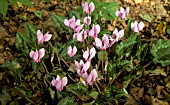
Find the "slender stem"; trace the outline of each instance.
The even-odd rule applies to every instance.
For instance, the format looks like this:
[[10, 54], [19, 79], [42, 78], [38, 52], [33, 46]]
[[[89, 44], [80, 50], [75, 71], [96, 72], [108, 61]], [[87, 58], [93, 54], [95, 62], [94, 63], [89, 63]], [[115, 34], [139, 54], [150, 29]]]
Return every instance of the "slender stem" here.
[[97, 72], [100, 64], [100, 62], [101, 60], [99, 59], [96, 70]]
[[95, 82], [94, 82], [99, 92], [101, 93], [101, 92], [100, 88], [99, 88], [97, 83]]
[[47, 73], [49, 74], [48, 70], [43, 60], [42, 62], [44, 67]]

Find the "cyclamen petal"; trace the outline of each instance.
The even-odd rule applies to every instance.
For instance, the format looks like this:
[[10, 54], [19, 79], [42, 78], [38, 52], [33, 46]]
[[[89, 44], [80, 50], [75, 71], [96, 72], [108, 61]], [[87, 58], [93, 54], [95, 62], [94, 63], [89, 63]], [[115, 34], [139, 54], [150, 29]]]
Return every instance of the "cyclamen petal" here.
[[96, 69], [93, 69], [89, 75], [88, 74], [84, 74], [81, 76], [85, 79], [86, 83], [86, 84], [91, 85], [92, 85], [94, 81], [95, 81], [98, 76]]
[[92, 1], [88, 6], [88, 3], [86, 2], [82, 4], [83, 10], [87, 13], [85, 14], [89, 15], [94, 11], [95, 7], [94, 3]]
[[141, 22], [138, 24], [139, 30], [142, 30], [144, 28], [144, 24], [145, 23]]
[[83, 58], [87, 61], [91, 61], [91, 59], [95, 56], [96, 52], [95, 48], [94, 47], [90, 49], [90, 52], [88, 47], [86, 51], [83, 51]]
[[90, 14], [94, 11], [95, 7], [95, 6], [93, 2], [92, 1], [89, 5], [89, 14]]
[[50, 34], [48, 34], [48, 31], [44, 36], [44, 41], [49, 41], [51, 39], [52, 35]]
[[63, 90], [64, 86], [67, 86], [65, 85], [69, 82], [68, 81], [67, 77], [63, 77], [61, 80], [59, 75], [58, 74], [56, 79], [54, 78], [51, 82], [52, 86], [55, 86], [57, 91], [59, 91]]
[[120, 19], [125, 20], [127, 15], [129, 12], [129, 7], [125, 8], [127, 9], [125, 11], [124, 8], [120, 7], [120, 12], [118, 9], [115, 14], [117, 15], [115, 16], [122, 18]]
[[91, 24], [91, 18], [92, 17], [88, 16], [84, 18], [84, 24], [89, 25]]
[[67, 77], [63, 77], [62, 80], [62, 87], [67, 86], [65, 85], [69, 82], [68, 81]]
[[97, 38], [98, 35], [100, 31], [100, 27], [97, 23], [97, 25], [94, 26], [94, 24], [91, 30], [89, 32], [89, 36], [92, 36], [93, 38]]
[[139, 23], [139, 25], [137, 21], [131, 23], [131, 28], [134, 32], [138, 32], [144, 28], [144, 23], [142, 22]]
[[72, 57], [76, 54], [77, 50], [76, 46], [73, 47], [73, 49], [70, 45], [68, 48], [68, 54], [71, 58]]
[[35, 51], [31, 50], [31, 52], [29, 54], [32, 59], [33, 57], [34, 62], [39, 63], [37, 62], [41, 62], [39, 61], [44, 57], [45, 53], [45, 49], [43, 48], [38, 51], [37, 50]]
[[46, 42], [50, 40], [52, 36], [52, 35], [47, 32], [43, 37], [43, 35], [41, 31], [39, 30], [38, 29], [37, 34], [38, 44], [43, 44], [41, 43]]

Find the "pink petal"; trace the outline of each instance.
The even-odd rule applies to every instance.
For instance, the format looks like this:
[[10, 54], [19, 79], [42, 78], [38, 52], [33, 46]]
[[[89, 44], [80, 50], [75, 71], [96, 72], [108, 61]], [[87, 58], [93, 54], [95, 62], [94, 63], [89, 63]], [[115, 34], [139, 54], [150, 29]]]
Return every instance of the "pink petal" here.
[[92, 78], [92, 81], [96, 81], [94, 80], [96, 79], [98, 75], [96, 69], [93, 69], [90, 74], [91, 74]]
[[29, 54], [30, 57], [33, 58], [35, 52], [32, 50], [31, 51]]
[[70, 25], [70, 28], [74, 30], [76, 27], [76, 25], [73, 21]]
[[100, 26], [98, 24], [93, 28], [95, 29], [95, 33], [98, 34], [99, 34], [100, 30]]
[[96, 52], [95, 48], [93, 46], [90, 50], [90, 57], [89, 58], [90, 60], [95, 56]]
[[62, 81], [58, 81], [56, 84], [56, 88], [59, 92], [60, 91], [63, 89], [62, 85]]
[[92, 1], [89, 5], [89, 11], [91, 15], [91, 12], [93, 12], [95, 8], [95, 6], [93, 2]]
[[47, 33], [44, 35], [44, 41], [49, 41], [51, 39], [52, 35]]
[[39, 62], [39, 58], [38, 60], [39, 54], [37, 50], [36, 51], [33, 56], [33, 58], [35, 62]]
[[86, 61], [88, 59], [89, 55], [89, 48], [87, 46], [87, 50], [84, 52], [83, 53], [83, 57]]
[[62, 80], [62, 87], [67, 86], [65, 85], [69, 82], [68, 81], [67, 77], [63, 77]]
[[39, 61], [43, 56], [44, 58], [45, 53], [45, 49], [43, 48], [42, 47], [39, 51], [39, 59], [38, 57]]
[[71, 58], [72, 56], [72, 47], [70, 45], [68, 48], [68, 54]]
[[58, 74], [56, 80], [59, 81], [60, 81], [60, 76]]
[[116, 13], [117, 18], [120, 14], [120, 11], [117, 10]]
[[69, 24], [73, 22], [75, 23], [76, 20], [74, 16], [73, 17], [69, 19]]
[[89, 32], [89, 36], [92, 36], [94, 39], [94, 28], [92, 28]]
[[126, 19], [126, 14], [124, 13], [126, 12], [122, 13], [121, 19], [124, 20]]
[[84, 18], [84, 22], [86, 25], [90, 25], [91, 23], [91, 18], [92, 17], [88, 16]]
[[83, 28], [84, 24], [80, 25], [78, 25], [74, 30], [74, 32], [78, 32]]
[[125, 11], [126, 15], [128, 14], [130, 10], [129, 11], [129, 7], [127, 7]]
[[75, 65], [77, 69], [81, 69], [81, 66], [78, 61], [75, 61]]
[[52, 86], [56, 86], [57, 81], [54, 79], [51, 81]]
[[38, 44], [42, 43], [43, 41], [43, 35], [41, 31], [39, 29], [36, 34], [37, 34]]
[[138, 25], [138, 29], [141, 30], [144, 28], [144, 23], [142, 22], [141, 21]]
[[116, 27], [113, 33], [114, 34], [116, 35], [118, 33], [118, 29]]
[[119, 38], [123, 37], [124, 33], [124, 30], [120, 30], [119, 33]]
[[67, 27], [68, 26], [70, 25], [69, 20], [65, 19], [64, 18], [64, 23]]
[[138, 27], [134, 27], [134, 32], [139, 32], [139, 31]]
[[73, 56], [76, 54], [77, 50], [76, 46], [74, 46], [73, 49]]
[[86, 72], [89, 68], [90, 66], [90, 62], [88, 60], [83, 66], [83, 70]]
[[102, 46], [102, 42], [99, 38], [95, 38], [95, 42], [92, 44], [96, 45], [96, 46], [101, 48]]
[[123, 13], [125, 12], [124, 8], [120, 7], [120, 12]]
[[131, 22], [131, 27], [132, 31], [135, 26], [134, 22]]
[[85, 14], [89, 14], [89, 10], [88, 3], [86, 1], [83, 6], [83, 10], [87, 13]]
[[86, 80], [87, 84], [92, 85], [92, 75], [90, 74], [87, 78], [86, 76]]

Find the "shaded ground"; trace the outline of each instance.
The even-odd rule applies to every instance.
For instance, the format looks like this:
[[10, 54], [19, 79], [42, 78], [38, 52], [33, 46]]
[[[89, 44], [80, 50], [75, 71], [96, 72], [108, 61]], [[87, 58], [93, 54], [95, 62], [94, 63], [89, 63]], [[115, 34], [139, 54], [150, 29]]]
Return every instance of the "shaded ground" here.
[[[48, 2], [50, 3], [39, 2], [35, 0], [35, 7], [26, 7], [22, 5], [18, 8], [10, 6], [8, 11], [7, 18], [0, 18], [0, 25], [1, 23], [0, 30], [0, 64], [3, 64], [4, 61], [11, 60], [18, 54], [15, 45], [15, 35], [17, 31], [22, 32], [24, 29], [24, 23], [27, 22], [37, 26], [38, 29], [42, 29], [49, 32], [54, 35], [53, 40], [62, 41], [62, 37], [57, 36], [58, 31], [55, 28], [50, 14], [56, 13], [62, 15], [66, 15], [68, 11], [75, 8], [75, 6], [80, 5], [82, 1], [73, 1], [75, 2], [70, 1], [66, 2], [56, 1]], [[166, 29], [170, 28], [170, 2], [166, 0], [160, 2], [160, 0], [152, 1], [146, 0], [143, 2], [138, 1], [139, 4], [137, 4], [137, 0], [125, 0], [121, 2], [117, 0], [119, 4], [124, 7], [130, 7], [130, 12], [129, 16], [139, 21], [144, 21], [145, 25], [145, 29], [141, 32], [142, 34], [142, 40], [149, 43], [151, 46], [153, 40], [164, 39], [170, 39], [170, 37], [166, 31]], [[122, 102], [128, 105], [139, 105], [143, 104], [150, 105], [169, 105], [168, 102], [170, 102], [170, 95], [170, 81], [170, 66], [163, 68], [158, 66], [157, 68], [162, 70], [166, 72], [166, 75], [158, 75], [154, 76], [148, 73], [150, 68], [148, 66], [148, 71], [145, 75], [139, 76], [139, 78], [132, 81], [128, 87], [128, 91], [130, 95], [129, 99], [125, 102]], [[114, 21], [111, 21], [108, 26], [109, 30], [113, 31], [114, 26], [125, 27], [118, 24], [114, 24]], [[7, 85], [2, 81], [7, 74], [2, 70], [0, 77], [1, 85]], [[35, 16], [34, 13], [37, 9], [42, 11], [42, 17], [41, 19]], [[147, 14], [151, 17], [148, 19], [142, 18], [143, 14]], [[37, 93], [36, 99], [38, 99], [39, 95], [43, 95]], [[141, 16], [138, 15], [141, 14]]]

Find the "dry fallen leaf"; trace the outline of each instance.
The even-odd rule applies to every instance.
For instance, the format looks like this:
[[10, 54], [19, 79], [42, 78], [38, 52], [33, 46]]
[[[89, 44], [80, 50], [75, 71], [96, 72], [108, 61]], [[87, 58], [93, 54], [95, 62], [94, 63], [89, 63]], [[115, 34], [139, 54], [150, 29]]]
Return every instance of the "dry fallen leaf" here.
[[157, 98], [163, 98], [165, 97], [161, 95], [161, 90], [165, 87], [163, 86], [157, 86], [156, 88], [157, 94]]

